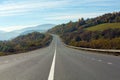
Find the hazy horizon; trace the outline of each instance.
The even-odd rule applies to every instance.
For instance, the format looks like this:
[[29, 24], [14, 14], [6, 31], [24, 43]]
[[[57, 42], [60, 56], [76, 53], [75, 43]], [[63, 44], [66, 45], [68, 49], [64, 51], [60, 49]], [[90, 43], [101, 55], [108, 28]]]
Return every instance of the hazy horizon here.
[[[43, 25], [48, 25], [49, 24], [50, 25], [54, 25], [56, 24], [52, 24], [48, 23], [48, 24], [42, 24], [36, 25], [32, 25], [20, 26], [12, 26], [14, 27], [10, 26], [6, 27], [7, 28], [0, 29], [0, 31], [4, 32], [8, 32], [8, 33], [13, 31], [22, 30], [27, 28], [31, 28]], [[47, 30], [51, 28], [48, 28], [43, 29], [44, 26], [40, 28], [43, 28], [40, 30], [45, 30], [48, 29]], [[55, 26], [53, 26], [53, 27], [54, 27]], [[15, 27], [16, 27], [16, 28], [15, 29]]]

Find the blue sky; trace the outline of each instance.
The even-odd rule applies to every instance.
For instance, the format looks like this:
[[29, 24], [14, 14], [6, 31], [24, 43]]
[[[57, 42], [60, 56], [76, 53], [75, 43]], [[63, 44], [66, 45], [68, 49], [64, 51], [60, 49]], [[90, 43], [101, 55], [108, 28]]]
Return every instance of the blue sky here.
[[43, 24], [51, 23], [54, 24], [58, 24], [65, 23], [71, 20], [74, 21], [75, 21], [82, 17], [85, 18], [89, 18], [98, 16], [104, 14], [104, 13], [120, 11], [120, 0], [0, 0], [0, 30], [9, 31], [20, 29], [27, 27]]

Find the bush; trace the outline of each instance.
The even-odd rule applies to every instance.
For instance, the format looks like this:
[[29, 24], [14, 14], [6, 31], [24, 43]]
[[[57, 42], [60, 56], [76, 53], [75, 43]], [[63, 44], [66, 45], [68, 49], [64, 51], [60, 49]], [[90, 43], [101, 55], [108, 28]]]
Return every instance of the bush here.
[[116, 38], [112, 39], [111, 40], [109, 39], [105, 39], [91, 40], [90, 42], [84, 41], [75, 42], [77, 41], [71, 41], [69, 45], [80, 47], [90, 48], [101, 49], [120, 49], [120, 38]]
[[17, 53], [21, 52], [28, 51], [39, 48], [44, 47], [48, 45], [49, 45], [52, 40], [52, 36], [51, 36], [47, 34], [42, 34], [38, 32], [32, 32], [34, 33], [30, 33], [26, 35], [22, 35], [17, 37], [14, 39], [10, 41], [0, 41], [0, 52], [1, 54], [0, 55], [3, 55], [3, 53], [6, 54], [10, 54]]

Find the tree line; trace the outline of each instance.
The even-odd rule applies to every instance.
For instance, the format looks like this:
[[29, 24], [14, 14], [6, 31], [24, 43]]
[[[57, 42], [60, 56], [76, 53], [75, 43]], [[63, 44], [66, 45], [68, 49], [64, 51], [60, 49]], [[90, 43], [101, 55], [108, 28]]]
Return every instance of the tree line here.
[[79, 19], [78, 21], [74, 22], [71, 21], [65, 24], [61, 24], [57, 25], [53, 28], [49, 30], [48, 31], [48, 32], [57, 34], [61, 34], [77, 31], [79, 31], [79, 28], [81, 31], [81, 29], [93, 26], [100, 24], [107, 23], [119, 23], [120, 21], [120, 12], [113, 12], [115, 13], [110, 13], [104, 14], [104, 15], [89, 19], [89, 18], [85, 20], [84, 18]]
[[74, 32], [61, 35], [61, 37], [64, 41], [66, 44], [79, 47], [96, 48], [101, 49], [99, 48], [106, 49], [120, 49], [120, 29], [105, 29], [107, 30], [99, 31], [86, 31], [82, 30], [84, 31], [81, 30], [81, 32]]
[[64, 42], [67, 44], [80, 47], [98, 48], [101, 49], [99, 48], [106, 49], [120, 49], [120, 28], [116, 29], [115, 28], [111, 29], [111, 28], [103, 30], [104, 31], [90, 31], [86, 30], [86, 28], [101, 24], [106, 23], [119, 23], [120, 21], [120, 12], [116, 12], [112, 13], [104, 14], [104, 15], [89, 19], [84, 20], [83, 18], [79, 19], [77, 22], [73, 22], [71, 21], [65, 24], [61, 24], [56, 26], [53, 28], [47, 31], [50, 33], [52, 33], [60, 35]]
[[0, 55], [14, 54], [17, 53], [24, 52], [36, 49], [47, 46], [48, 45], [49, 45], [52, 40], [52, 36], [48, 34], [44, 34], [37, 32], [33, 32], [25, 35], [21, 35], [11, 40], [7, 41], [0, 41]]

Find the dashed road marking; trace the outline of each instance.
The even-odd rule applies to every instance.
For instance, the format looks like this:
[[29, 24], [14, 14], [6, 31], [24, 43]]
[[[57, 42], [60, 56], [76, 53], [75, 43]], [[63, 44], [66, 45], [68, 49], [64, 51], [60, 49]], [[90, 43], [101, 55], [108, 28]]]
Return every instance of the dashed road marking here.
[[10, 61], [4, 61], [4, 63], [8, 63]]
[[99, 59], [98, 61], [101, 62], [103, 61]]
[[110, 62], [106, 63], [111, 65], [113, 63]]
[[14, 60], [16, 61], [18, 59], [15, 58]]

